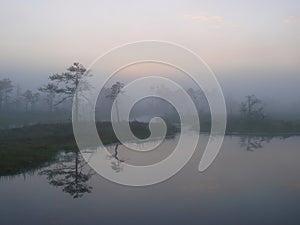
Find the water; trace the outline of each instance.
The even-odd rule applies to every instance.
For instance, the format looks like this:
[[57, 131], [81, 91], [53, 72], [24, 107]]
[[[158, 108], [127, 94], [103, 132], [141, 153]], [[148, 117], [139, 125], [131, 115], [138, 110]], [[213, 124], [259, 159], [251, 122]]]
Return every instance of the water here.
[[[10, 178], [0, 178], [0, 225], [13, 224], [101, 224], [107, 225], [124, 224], [216, 224], [300, 224], [300, 215], [299, 211], [300, 199], [300, 137], [276, 138], [237, 136], [226, 136], [221, 151], [216, 160], [208, 170], [203, 173], [197, 172], [198, 165], [207, 136], [203, 135], [201, 139], [203, 145], [194, 155], [187, 165], [180, 172], [170, 179], [162, 183], [147, 187], [125, 187], [106, 180], [93, 172], [84, 162], [80, 156], [73, 153], [60, 153], [57, 162], [38, 171]], [[116, 169], [117, 173], [122, 173], [122, 161], [139, 164], [145, 164], [158, 161], [167, 156], [176, 144], [177, 138], [166, 140], [156, 154], [152, 151], [148, 161], [142, 156], [136, 156], [138, 160], [121, 146], [118, 150], [118, 155], [120, 162], [114, 161], [117, 165], [112, 164], [112, 169]], [[108, 156], [107, 160], [117, 160]], [[76, 171], [76, 157], [77, 159], [77, 174]], [[114, 145], [110, 150], [114, 152]]]

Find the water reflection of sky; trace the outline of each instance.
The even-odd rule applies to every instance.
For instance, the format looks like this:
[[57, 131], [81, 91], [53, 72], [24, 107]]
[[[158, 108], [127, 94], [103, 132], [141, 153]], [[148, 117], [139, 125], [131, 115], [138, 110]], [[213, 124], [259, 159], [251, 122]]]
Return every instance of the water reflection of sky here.
[[[97, 175], [93, 175], [85, 182], [93, 189], [75, 200], [71, 194], [61, 190], [64, 188], [50, 184], [47, 175], [36, 172], [32, 175], [20, 176], [9, 179], [0, 179], [0, 224], [273, 224], [299, 224], [300, 218], [298, 211], [300, 200], [300, 166], [299, 162], [300, 154], [299, 147], [300, 137], [291, 137], [287, 139], [274, 138], [268, 141], [264, 141], [254, 151], [247, 151], [243, 138], [236, 136], [228, 137], [225, 140], [221, 151], [216, 160], [208, 170], [203, 173], [198, 172], [198, 165], [201, 155], [201, 150], [196, 152], [191, 161], [177, 175], [163, 183], [148, 187], [134, 188], [121, 186], [108, 181]], [[120, 149], [120, 157], [127, 159], [126, 154]], [[89, 169], [85, 164], [82, 173], [88, 173]], [[74, 165], [74, 161], [70, 161], [65, 165]], [[172, 143], [163, 147], [168, 152], [167, 146], [172, 146]], [[205, 141], [206, 137], [202, 136], [201, 140]], [[176, 140], [168, 140], [168, 142], [176, 142]], [[59, 166], [54, 164], [50, 167]], [[246, 139], [246, 143], [251, 140]]]

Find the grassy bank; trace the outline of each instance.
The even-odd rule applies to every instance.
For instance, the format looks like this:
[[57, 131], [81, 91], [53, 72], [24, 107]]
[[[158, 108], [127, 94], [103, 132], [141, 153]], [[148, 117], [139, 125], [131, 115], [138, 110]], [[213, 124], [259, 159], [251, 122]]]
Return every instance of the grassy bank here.
[[[71, 123], [61, 123], [59, 124], [40, 124], [19, 128], [4, 130], [0, 130], [0, 176], [17, 174], [32, 169], [38, 168], [47, 162], [54, 160], [58, 151], [62, 150], [77, 151], [77, 146], [74, 137]], [[240, 135], [283, 136], [300, 135], [300, 122], [291, 122], [279, 120], [247, 121], [236, 118], [228, 118], [226, 135]], [[113, 131], [111, 124], [107, 122], [97, 123], [98, 132], [101, 139], [104, 144], [110, 144], [118, 142]], [[150, 134], [147, 123], [135, 122], [131, 122], [130, 126], [133, 133], [140, 138], [147, 138]], [[210, 129], [210, 120], [201, 121], [201, 132], [209, 133]], [[167, 122], [168, 126], [167, 135], [171, 136], [175, 134], [179, 131], [171, 122]]]
[[299, 134], [300, 132], [300, 121], [294, 120], [293, 121], [276, 119], [268, 118], [261, 120], [246, 120], [239, 117], [231, 117], [233, 118], [228, 118], [226, 132], [226, 134], [236, 133], [243, 134], [266, 134], [270, 135], [291, 134]]
[[[4, 130], [0, 130], [0, 176], [17, 174], [31, 169], [35, 169], [54, 159], [58, 151], [62, 150], [77, 151], [77, 147], [74, 136], [71, 123], [60, 124], [36, 125], [19, 128]], [[97, 123], [98, 132], [101, 128], [101, 133], [99, 136], [104, 144], [110, 144], [118, 142], [118, 140], [115, 136], [111, 124], [107, 122], [100, 123]], [[132, 122], [130, 125], [134, 134], [140, 138], [145, 138], [149, 136], [150, 132], [146, 123]], [[173, 135], [178, 131], [172, 126], [168, 126], [167, 135]]]
[[20, 112], [14, 111], [4, 112], [0, 112], [0, 129], [14, 128], [17, 127], [27, 126], [35, 124], [44, 123], [42, 124], [48, 123], [46, 124], [55, 123], [63, 123], [70, 122], [71, 120], [71, 114], [70, 112], [61, 110], [62, 111], [48, 112], [35, 111], [31, 112]]

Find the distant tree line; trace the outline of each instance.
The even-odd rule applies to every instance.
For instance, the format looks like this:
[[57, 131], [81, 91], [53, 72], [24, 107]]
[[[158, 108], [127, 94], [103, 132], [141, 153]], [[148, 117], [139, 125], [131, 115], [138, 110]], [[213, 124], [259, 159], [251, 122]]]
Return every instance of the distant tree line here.
[[[81, 64], [75, 61], [67, 70], [67, 71], [60, 74], [54, 74], [49, 76], [50, 82], [37, 89], [37, 91], [29, 90], [22, 91], [19, 85], [14, 85], [12, 81], [8, 78], [0, 79], [0, 112], [11, 111], [20, 111], [31, 112], [41, 110], [45, 111], [46, 110], [51, 112], [58, 109], [59, 105], [64, 102], [68, 102], [67, 105], [70, 106], [76, 90], [79, 84], [79, 82], [84, 83], [84, 79], [90, 75], [86, 68]], [[89, 84], [86, 82], [85, 88], [89, 88]], [[79, 93], [84, 90], [79, 90], [78, 94]], [[78, 101], [78, 98], [75, 98], [75, 101]], [[44, 108], [46, 104], [47, 108]]]
[[[12, 82], [9, 78], [5, 78], [0, 80], [0, 112], [6, 111], [19, 110], [27, 111], [31, 111], [35, 110], [35, 107], [37, 103], [40, 99], [40, 93], [38, 92], [34, 92], [31, 90], [27, 90], [23, 92], [21, 92], [21, 90], [19, 86], [14, 86]], [[14, 89], [15, 91], [15, 96], [13, 93]], [[23, 106], [23, 109], [20, 107]]]
[[[67, 68], [65, 72], [61, 73], [56, 73], [49, 76], [49, 82], [46, 84], [38, 88], [37, 91], [29, 90], [22, 91], [19, 85], [15, 85], [9, 78], [4, 78], [0, 80], [0, 112], [11, 111], [21, 111], [25, 112], [42, 111], [52, 112], [59, 109], [71, 110], [72, 101], [75, 101], [75, 112], [78, 112], [78, 104], [79, 98], [82, 92], [91, 88], [91, 86], [88, 82], [88, 77], [93, 75], [81, 64], [75, 61], [71, 66]], [[246, 121], [250, 122], [254, 120], [263, 120], [265, 117], [264, 103], [254, 95], [246, 96], [246, 100], [240, 103], [239, 115]], [[120, 90], [124, 87], [124, 84], [120, 82], [116, 82], [110, 87], [103, 90], [105, 100], [102, 97], [102, 101], [107, 103], [103, 106], [100, 109], [106, 109], [107, 118], [109, 116], [112, 103], [118, 95], [124, 93]], [[187, 92], [195, 104], [199, 114], [209, 114], [209, 109], [208, 104], [204, 94], [201, 90], [195, 90], [192, 88], [188, 88]], [[172, 107], [167, 105], [164, 106], [163, 101], [155, 100], [156, 101], [150, 100], [143, 105], [146, 107], [152, 106], [147, 110], [141, 110], [137, 112], [137, 116], [141, 116], [145, 114], [157, 114], [156, 110], [160, 110], [164, 115], [174, 113]], [[166, 93], [174, 95], [178, 95], [175, 91], [168, 90], [164, 87], [152, 87], [151, 91], [158, 93]], [[118, 104], [116, 104], [116, 112], [119, 113]], [[79, 83], [81, 83], [80, 90], [78, 90]], [[160, 107], [156, 107], [158, 103]]]
[[[91, 88], [87, 78], [93, 75], [83, 65], [75, 61], [71, 66], [67, 68], [65, 72], [61, 73], [56, 73], [49, 76], [49, 82], [46, 84], [38, 88], [37, 91], [29, 90], [22, 91], [19, 85], [14, 84], [9, 78], [0, 79], [0, 113], [5, 112], [18, 111], [22, 112], [45, 111], [52, 112], [59, 109], [71, 110], [71, 106], [74, 99], [75, 111], [78, 111], [78, 102], [83, 92]], [[105, 96], [111, 102], [117, 97], [124, 85], [122, 82], [117, 82], [108, 88], [104, 88]], [[79, 83], [81, 84], [79, 88]]]
[[[43, 85], [36, 90], [29, 90], [22, 91], [21, 87], [15, 84], [8, 78], [0, 79], [0, 113], [19, 112], [28, 112], [28, 113], [40, 111], [48, 112], [63, 111], [70, 112], [73, 104], [75, 108], [76, 119], [78, 116], [78, 103], [83, 96], [83, 92], [93, 87], [88, 81], [88, 78], [92, 76], [91, 72], [80, 63], [75, 62], [67, 68], [65, 72], [53, 74], [49, 76], [49, 82]], [[228, 116], [228, 130], [240, 130], [246, 128], [256, 129], [269, 126], [271, 128], [275, 124], [273, 119], [271, 126], [271, 116], [267, 114], [266, 103], [253, 94], [245, 96], [244, 100], [240, 102], [233, 102], [231, 98], [227, 98], [226, 101]], [[132, 111], [137, 119], [143, 117], [163, 116], [177, 122], [176, 111], [171, 105], [159, 99], [147, 99], [139, 105], [138, 109]], [[103, 88], [99, 96], [96, 108], [96, 120], [101, 121], [109, 120], [111, 111], [112, 104], [119, 94], [123, 94], [122, 88], [125, 87], [123, 83], [117, 81], [110, 86]], [[203, 92], [199, 89], [187, 88], [187, 92], [195, 104], [200, 116], [200, 121], [203, 121], [200, 115], [204, 115], [204, 125], [207, 120], [209, 129], [210, 114], [208, 102]], [[149, 88], [154, 93], [162, 93], [180, 97], [178, 92], [170, 90], [163, 86]], [[282, 127], [289, 129], [294, 127], [294, 123], [285, 123], [281, 122], [281, 124], [277, 123], [277, 127]], [[118, 103], [115, 104], [117, 114], [119, 114]], [[119, 121], [119, 115], [117, 117]]]

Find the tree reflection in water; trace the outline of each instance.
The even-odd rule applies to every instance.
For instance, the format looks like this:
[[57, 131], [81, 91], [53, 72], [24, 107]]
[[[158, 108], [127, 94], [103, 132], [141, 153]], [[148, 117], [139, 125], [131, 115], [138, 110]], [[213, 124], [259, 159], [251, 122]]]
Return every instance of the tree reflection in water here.
[[269, 143], [273, 137], [263, 136], [247, 136], [245, 135], [240, 137], [240, 146], [244, 148], [246, 148], [247, 151], [254, 151], [256, 149], [262, 148], [265, 144]]
[[88, 183], [91, 177], [95, 174], [94, 171], [87, 166], [84, 166], [87, 164], [78, 151], [74, 152], [63, 152], [58, 155], [57, 162], [38, 173], [41, 175], [46, 175], [48, 180], [50, 184], [57, 187], [61, 187], [63, 192], [69, 193], [73, 198], [78, 198], [82, 197], [86, 193], [91, 193], [92, 187]]
[[114, 149], [114, 153], [110, 155], [107, 156], [108, 159], [111, 160], [111, 167], [116, 173], [117, 171], [117, 173], [122, 171], [123, 170], [122, 163], [126, 161], [124, 160], [119, 158], [118, 154], [118, 150], [119, 144], [116, 144]]

